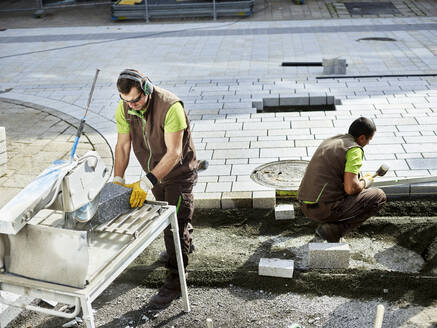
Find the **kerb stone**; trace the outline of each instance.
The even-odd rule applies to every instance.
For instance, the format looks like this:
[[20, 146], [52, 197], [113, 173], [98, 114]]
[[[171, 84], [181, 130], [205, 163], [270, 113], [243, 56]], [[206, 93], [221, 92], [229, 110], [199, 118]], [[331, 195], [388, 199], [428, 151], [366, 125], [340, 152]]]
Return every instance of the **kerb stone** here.
[[344, 243], [309, 243], [308, 258], [308, 266], [311, 268], [326, 268], [331, 269], [344, 268], [348, 268], [349, 264], [350, 254], [350, 248], [348, 244]]
[[223, 209], [236, 208], [251, 208], [252, 206], [252, 192], [223, 192], [221, 200], [221, 206]]
[[295, 218], [294, 209], [293, 205], [291, 204], [277, 204], [275, 208], [275, 219], [278, 220], [290, 220]]
[[254, 191], [253, 194], [253, 208], [266, 208], [270, 209], [275, 207], [276, 203], [276, 197], [275, 192], [276, 191], [273, 190], [269, 191]]
[[259, 264], [259, 275], [266, 276], [279, 277], [288, 278], [292, 278], [294, 270], [294, 260], [288, 260], [273, 258], [261, 258]]

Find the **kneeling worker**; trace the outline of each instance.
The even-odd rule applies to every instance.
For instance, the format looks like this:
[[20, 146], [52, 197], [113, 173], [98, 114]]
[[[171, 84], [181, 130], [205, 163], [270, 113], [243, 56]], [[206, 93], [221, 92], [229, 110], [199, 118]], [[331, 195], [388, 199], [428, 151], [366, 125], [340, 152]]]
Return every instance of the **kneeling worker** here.
[[[192, 190], [197, 178], [198, 165], [188, 119], [180, 99], [168, 91], [153, 85], [149, 79], [137, 71], [128, 69], [121, 72], [118, 78], [117, 85], [121, 100], [118, 105], [115, 116], [117, 121], [118, 137], [115, 151], [114, 178], [113, 182], [133, 189], [130, 201], [132, 207], [142, 206], [148, 190], [152, 191], [156, 199], [176, 206], [183, 260], [185, 269], [188, 264], [188, 258], [191, 242], [191, 238], [188, 227], [193, 215], [194, 206]], [[158, 307], [165, 307], [181, 294], [173, 236], [169, 225], [164, 232], [164, 239], [168, 257], [167, 266], [169, 273], [167, 280], [157, 295], [151, 298], [151, 305]], [[128, 185], [124, 184], [124, 174], [129, 161], [131, 146], [145, 174], [140, 181]]]
[[316, 235], [329, 242], [339, 242], [340, 238], [353, 229], [357, 227], [367, 219], [376, 214], [386, 201], [386, 195], [381, 189], [369, 188], [374, 181], [370, 174], [359, 178], [359, 174], [364, 153], [363, 147], [367, 145], [373, 137], [376, 130], [374, 123], [368, 118], [360, 117], [350, 125], [348, 134], [338, 135], [324, 140], [316, 150], [307, 167], [298, 191], [298, 197], [303, 213], [310, 219], [321, 224], [316, 229]]

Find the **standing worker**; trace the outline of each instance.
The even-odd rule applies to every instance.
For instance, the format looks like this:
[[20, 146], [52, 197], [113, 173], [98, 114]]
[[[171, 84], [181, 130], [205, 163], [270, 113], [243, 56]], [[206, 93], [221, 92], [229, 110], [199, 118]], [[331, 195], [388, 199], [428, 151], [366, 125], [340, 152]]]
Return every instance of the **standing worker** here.
[[373, 182], [373, 177], [369, 174], [359, 178], [359, 174], [364, 154], [363, 147], [367, 145], [373, 137], [376, 130], [375, 124], [368, 118], [360, 117], [350, 125], [348, 134], [338, 135], [325, 140], [320, 145], [315, 152], [308, 165], [298, 191], [298, 197], [303, 213], [310, 219], [320, 223], [316, 230], [316, 235], [329, 242], [339, 242], [340, 238], [349, 231], [357, 227], [367, 219], [376, 214], [386, 201], [386, 195], [381, 189], [369, 188]]
[[[192, 189], [197, 179], [197, 162], [188, 119], [181, 100], [169, 91], [153, 85], [149, 79], [136, 70], [128, 69], [121, 72], [117, 81], [117, 87], [121, 99], [116, 110], [116, 117], [118, 136], [115, 151], [114, 176], [113, 182], [132, 189], [130, 203], [132, 207], [142, 206], [150, 189], [157, 201], [165, 201], [176, 207], [184, 266], [186, 270], [191, 242], [191, 238], [188, 225], [191, 221], [194, 209]], [[166, 265], [169, 271], [165, 283], [159, 290], [158, 294], [152, 297], [150, 301], [151, 305], [160, 309], [168, 305], [181, 294], [173, 236], [169, 225], [164, 231], [164, 240], [168, 257]], [[139, 181], [126, 185], [123, 177], [129, 162], [131, 144], [136, 157], [145, 173]]]

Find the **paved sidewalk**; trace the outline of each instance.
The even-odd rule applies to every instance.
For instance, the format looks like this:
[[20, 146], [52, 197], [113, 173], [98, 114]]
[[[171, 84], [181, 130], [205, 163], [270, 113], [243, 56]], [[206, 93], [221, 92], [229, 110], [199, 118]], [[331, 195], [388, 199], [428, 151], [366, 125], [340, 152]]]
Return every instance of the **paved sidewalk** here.
[[[113, 148], [116, 141], [114, 113], [119, 98], [114, 84], [119, 72], [126, 67], [136, 68], [148, 74], [155, 83], [175, 93], [183, 99], [190, 118], [199, 158], [210, 160], [209, 170], [202, 172], [195, 190], [197, 207], [259, 206], [258, 199], [273, 199], [274, 192], [251, 181], [249, 175], [256, 166], [267, 162], [286, 159], [309, 159], [321, 140], [336, 133], [343, 133], [356, 117], [363, 115], [374, 119], [378, 129], [376, 136], [367, 148], [364, 170], [373, 171], [383, 162], [390, 164], [392, 176], [417, 176], [437, 174], [437, 151], [433, 147], [437, 139], [437, 76], [437, 31], [437, 17], [391, 18], [289, 21], [248, 21], [178, 24], [126, 25], [61, 28], [12, 29], [0, 32], [0, 62], [3, 69], [0, 78], [0, 90], [13, 89], [0, 95], [9, 99], [17, 99], [63, 112], [78, 119], [82, 117], [95, 68], [102, 69], [86, 122], [101, 133]], [[311, 104], [323, 102], [332, 98], [341, 103], [334, 111], [282, 113], [257, 113], [254, 102], [278, 103], [284, 100]], [[322, 79], [322, 67], [281, 67], [283, 61], [318, 61], [339, 56], [348, 60], [347, 77]], [[140, 167], [133, 157], [126, 173], [128, 181], [138, 178]], [[392, 38], [397, 41], [357, 41], [368, 37]], [[397, 75], [410, 74], [410, 77], [378, 77], [385, 74]], [[365, 75], [377, 75], [369, 79]]]
[[[68, 159], [72, 148], [79, 121], [65, 114], [60, 117], [61, 113], [31, 104], [14, 101], [5, 101], [0, 97], [0, 123], [6, 130], [7, 169], [4, 176], [0, 176], [0, 208], [3, 206], [45, 169], [50, 166], [53, 161], [60, 159]], [[77, 147], [77, 155], [83, 155], [86, 151], [97, 150], [107, 166], [112, 168], [112, 153], [104, 138], [96, 131], [87, 125]]]

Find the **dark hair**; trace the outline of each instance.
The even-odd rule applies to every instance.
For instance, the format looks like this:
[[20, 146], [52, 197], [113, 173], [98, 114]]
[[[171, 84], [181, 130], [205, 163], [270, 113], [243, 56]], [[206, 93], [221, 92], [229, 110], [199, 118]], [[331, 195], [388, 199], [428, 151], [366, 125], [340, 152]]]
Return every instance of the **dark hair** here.
[[350, 125], [348, 133], [352, 135], [355, 139], [364, 134], [367, 138], [368, 138], [373, 136], [376, 130], [376, 126], [375, 126], [374, 122], [367, 118], [363, 117], [359, 117], [358, 119], [354, 120], [352, 124]]
[[[124, 94], [128, 94], [134, 86], [138, 91], [143, 92], [141, 84], [137, 81], [131, 79], [125, 78], [121, 78], [119, 77], [117, 81], [117, 88], [120, 93]], [[138, 71], [131, 69], [130, 70], [140, 73]]]

